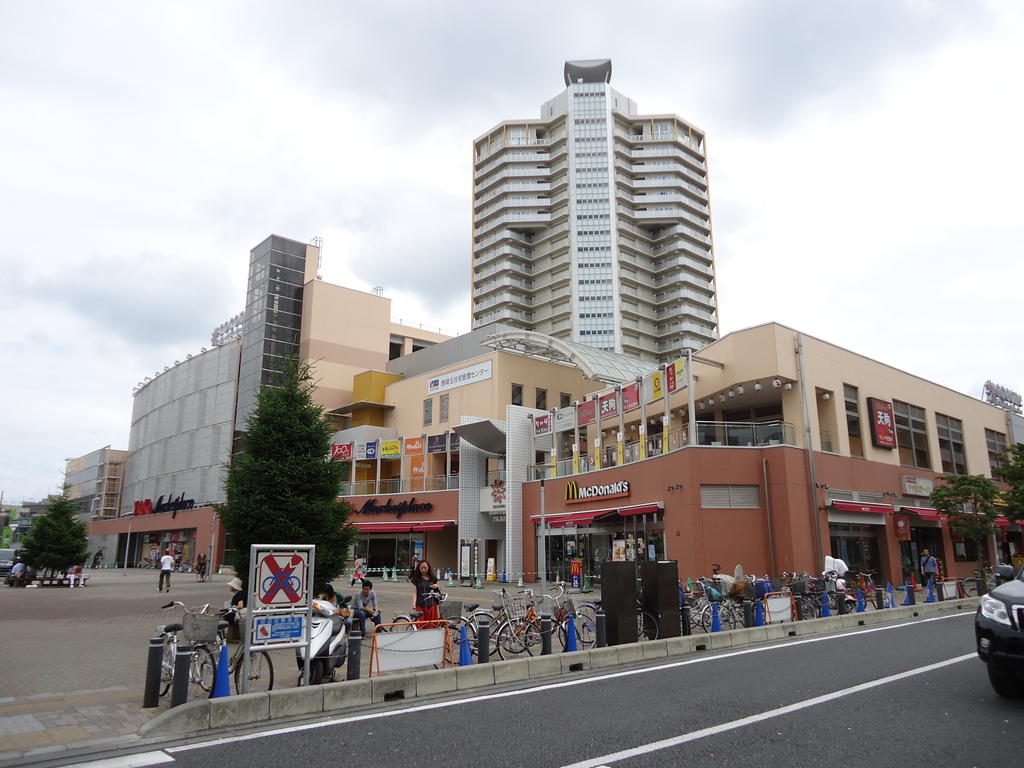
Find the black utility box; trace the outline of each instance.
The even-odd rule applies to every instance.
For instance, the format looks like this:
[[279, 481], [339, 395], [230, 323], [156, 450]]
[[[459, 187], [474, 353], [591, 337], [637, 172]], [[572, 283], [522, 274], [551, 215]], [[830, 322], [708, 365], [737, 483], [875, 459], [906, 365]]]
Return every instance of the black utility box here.
[[605, 561], [601, 565], [601, 585], [602, 607], [606, 615], [606, 625], [607, 641], [609, 646], [638, 642], [637, 611], [637, 581], [636, 564], [632, 562]]
[[649, 561], [639, 564], [642, 583], [642, 604], [644, 609], [654, 615], [658, 621], [658, 639], [681, 636], [678, 566], [676, 561]]

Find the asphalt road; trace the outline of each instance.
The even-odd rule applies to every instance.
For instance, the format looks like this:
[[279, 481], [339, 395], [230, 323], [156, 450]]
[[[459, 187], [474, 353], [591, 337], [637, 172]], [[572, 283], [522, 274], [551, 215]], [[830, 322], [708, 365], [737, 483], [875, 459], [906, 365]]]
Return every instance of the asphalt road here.
[[411, 705], [323, 722], [168, 749], [154, 756], [185, 766], [364, 765], [527, 766], [825, 766], [835, 768], [866, 766], [1012, 766], [1024, 764], [1024, 703], [1000, 699], [990, 690], [982, 663], [973, 656], [972, 614], [828, 636], [801, 637], [770, 645], [704, 655], [694, 659], [601, 674], [552, 684]]

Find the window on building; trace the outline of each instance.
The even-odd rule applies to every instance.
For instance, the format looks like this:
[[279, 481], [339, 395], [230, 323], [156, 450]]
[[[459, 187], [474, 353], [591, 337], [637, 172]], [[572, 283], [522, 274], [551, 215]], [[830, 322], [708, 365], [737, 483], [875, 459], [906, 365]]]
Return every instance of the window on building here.
[[447, 423], [449, 419], [449, 394], [441, 394], [439, 398], [439, 416], [438, 423]]
[[520, 384], [513, 383], [511, 386], [511, 404], [514, 405], [522, 406], [523, 402], [524, 387]]
[[979, 559], [976, 544], [972, 539], [953, 543], [955, 562], [975, 562]]
[[903, 465], [926, 469], [931, 469], [924, 409], [896, 400], [892, 401], [900, 460]]
[[700, 485], [701, 507], [707, 509], [760, 509], [759, 485]]
[[851, 456], [864, 457], [861, 424], [861, 419], [859, 411], [859, 393], [856, 387], [844, 384], [845, 411], [849, 441], [849, 448]]
[[942, 471], [948, 474], [966, 474], [967, 470], [963, 438], [962, 421], [936, 412], [937, 435], [939, 444]]
[[433, 402], [433, 398], [428, 398], [423, 401], [423, 424], [428, 425], [432, 424]]
[[572, 398], [571, 394], [562, 392], [564, 393], [560, 393], [560, 408], [566, 408], [572, 406]]
[[542, 410], [547, 410], [547, 389], [536, 388], [535, 403], [535, 408]]
[[1000, 480], [1005, 480], [1002, 470], [1002, 456], [1006, 450], [1006, 438], [1005, 434], [985, 428], [985, 435], [991, 476], [995, 479]]

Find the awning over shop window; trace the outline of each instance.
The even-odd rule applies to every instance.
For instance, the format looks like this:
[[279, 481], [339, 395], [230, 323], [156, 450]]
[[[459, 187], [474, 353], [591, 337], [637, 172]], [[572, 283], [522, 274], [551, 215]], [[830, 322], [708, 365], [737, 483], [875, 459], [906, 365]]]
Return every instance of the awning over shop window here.
[[435, 531], [440, 530], [449, 525], [453, 525], [457, 522], [453, 520], [444, 520], [440, 521], [417, 521], [355, 522], [355, 525], [360, 533], [405, 533]]
[[[546, 524], [550, 527], [562, 527], [572, 525], [586, 525], [603, 518], [610, 517], [616, 514], [623, 517], [642, 514], [653, 513], [663, 511], [663, 506], [660, 502], [650, 504], [619, 508], [610, 508], [573, 513], [552, 514], [546, 516]], [[540, 515], [531, 515], [531, 521], [535, 524], [540, 524]]]
[[932, 508], [915, 507], [907, 506], [900, 506], [900, 513], [913, 513], [923, 520], [932, 521], [942, 521], [949, 517]]
[[893, 514], [893, 505], [850, 501], [831, 500], [831, 505], [837, 510], [847, 512], [874, 513], [875, 514]]
[[618, 511], [620, 516], [628, 516], [653, 513], [659, 512], [663, 510], [663, 506], [660, 502], [653, 504], [647, 504], [620, 508]]

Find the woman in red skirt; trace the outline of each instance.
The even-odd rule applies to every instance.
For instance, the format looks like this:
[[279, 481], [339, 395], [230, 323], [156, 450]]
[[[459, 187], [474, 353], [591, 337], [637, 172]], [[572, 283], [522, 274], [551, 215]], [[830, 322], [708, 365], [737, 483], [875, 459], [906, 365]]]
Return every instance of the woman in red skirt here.
[[422, 559], [419, 563], [413, 576], [410, 580], [414, 586], [415, 596], [413, 610], [421, 612], [421, 616], [416, 620], [421, 622], [426, 621], [439, 621], [440, 617], [438, 608], [439, 598], [439, 589], [434, 571], [428, 561]]

